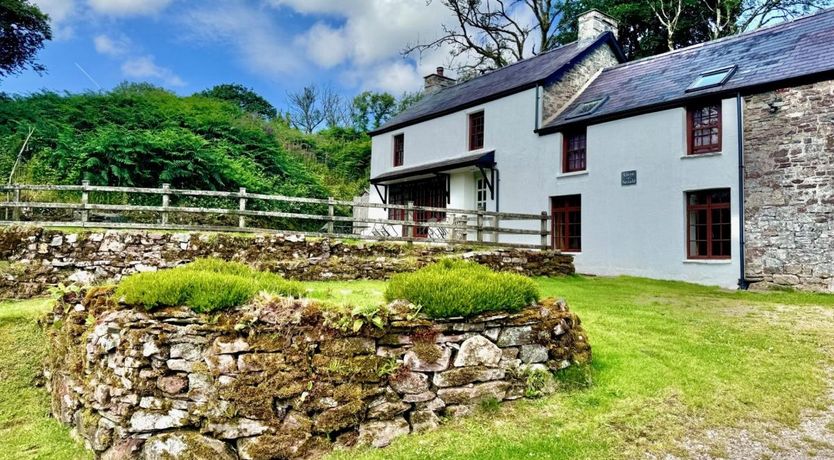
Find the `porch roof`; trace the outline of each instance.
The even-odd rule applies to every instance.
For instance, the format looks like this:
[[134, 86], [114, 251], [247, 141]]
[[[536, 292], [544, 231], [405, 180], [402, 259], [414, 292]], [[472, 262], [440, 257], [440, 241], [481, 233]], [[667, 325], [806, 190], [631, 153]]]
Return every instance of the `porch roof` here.
[[414, 166], [405, 168], [401, 168], [374, 176], [370, 180], [371, 184], [382, 185], [404, 179], [423, 177], [466, 167], [491, 168], [495, 166], [495, 150], [484, 152]]

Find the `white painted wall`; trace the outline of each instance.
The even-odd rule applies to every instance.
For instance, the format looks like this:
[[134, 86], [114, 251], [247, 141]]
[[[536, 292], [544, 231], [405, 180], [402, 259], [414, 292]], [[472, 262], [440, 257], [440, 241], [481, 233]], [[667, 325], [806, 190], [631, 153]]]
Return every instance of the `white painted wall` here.
[[[586, 173], [561, 174], [562, 134], [542, 136], [535, 134], [536, 90], [532, 89], [472, 108], [373, 137], [372, 176], [393, 170], [392, 161], [393, 135], [405, 133], [404, 168], [472, 154], [467, 149], [467, 117], [469, 113], [485, 110], [485, 151], [495, 150], [499, 178], [497, 201], [488, 202], [488, 209], [509, 212], [538, 213], [550, 209], [550, 196], [582, 194], [582, 252], [574, 256], [578, 272], [605, 275], [628, 274], [663, 279], [675, 279], [735, 288], [739, 271], [738, 179], [736, 114], [735, 98], [722, 101], [722, 152], [708, 156], [686, 157], [686, 111], [679, 108], [588, 126], [588, 167]], [[686, 260], [685, 231], [685, 191], [729, 187], [732, 192], [733, 257], [726, 261], [695, 262]], [[475, 204], [474, 180], [471, 172], [452, 174], [449, 207], [473, 209]], [[633, 186], [621, 186], [620, 175], [625, 170], [637, 170], [638, 184]], [[538, 243], [538, 236], [512, 238], [517, 242]], [[376, 192], [372, 190], [371, 201], [380, 202]], [[527, 228], [538, 229], [538, 223], [530, 222]]]

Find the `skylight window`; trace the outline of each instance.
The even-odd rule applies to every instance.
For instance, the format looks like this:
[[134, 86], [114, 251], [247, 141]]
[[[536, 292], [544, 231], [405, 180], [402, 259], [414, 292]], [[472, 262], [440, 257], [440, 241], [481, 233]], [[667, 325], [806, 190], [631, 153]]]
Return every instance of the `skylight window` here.
[[582, 103], [575, 107], [566, 117], [566, 119], [576, 118], [586, 116], [591, 114], [594, 112], [607, 101], [608, 97], [606, 97], [597, 99]]
[[737, 67], [736, 66], [732, 66], [701, 73], [695, 80], [686, 90], [686, 92], [691, 92], [724, 85], [734, 73]]

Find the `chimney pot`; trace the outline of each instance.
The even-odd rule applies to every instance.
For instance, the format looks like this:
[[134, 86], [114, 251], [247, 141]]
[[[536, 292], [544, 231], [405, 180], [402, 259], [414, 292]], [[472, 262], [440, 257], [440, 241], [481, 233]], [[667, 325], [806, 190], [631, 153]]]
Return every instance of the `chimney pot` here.
[[444, 73], [444, 67], [440, 66], [436, 68], [436, 72], [425, 77], [424, 78], [425, 85], [424, 86], [424, 94], [429, 95], [441, 90], [441, 89], [452, 86], [456, 83], [456, 80], [445, 76]]

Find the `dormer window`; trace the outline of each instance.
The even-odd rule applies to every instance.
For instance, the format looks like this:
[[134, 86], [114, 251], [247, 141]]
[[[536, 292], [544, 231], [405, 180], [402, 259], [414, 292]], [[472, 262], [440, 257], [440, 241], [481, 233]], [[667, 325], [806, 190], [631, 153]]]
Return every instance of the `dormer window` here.
[[594, 112], [607, 101], [608, 97], [596, 99], [586, 102], [580, 104], [569, 113], [567, 114], [565, 118], [568, 119], [576, 118], [585, 116], [590, 115]]
[[692, 92], [724, 85], [734, 73], [737, 67], [736, 66], [732, 66], [701, 73], [695, 80], [686, 90], [686, 92]]
[[469, 150], [477, 150], [484, 147], [484, 111], [469, 114]]
[[404, 162], [404, 134], [399, 134], [394, 136], [393, 155], [393, 167], [402, 166]]

